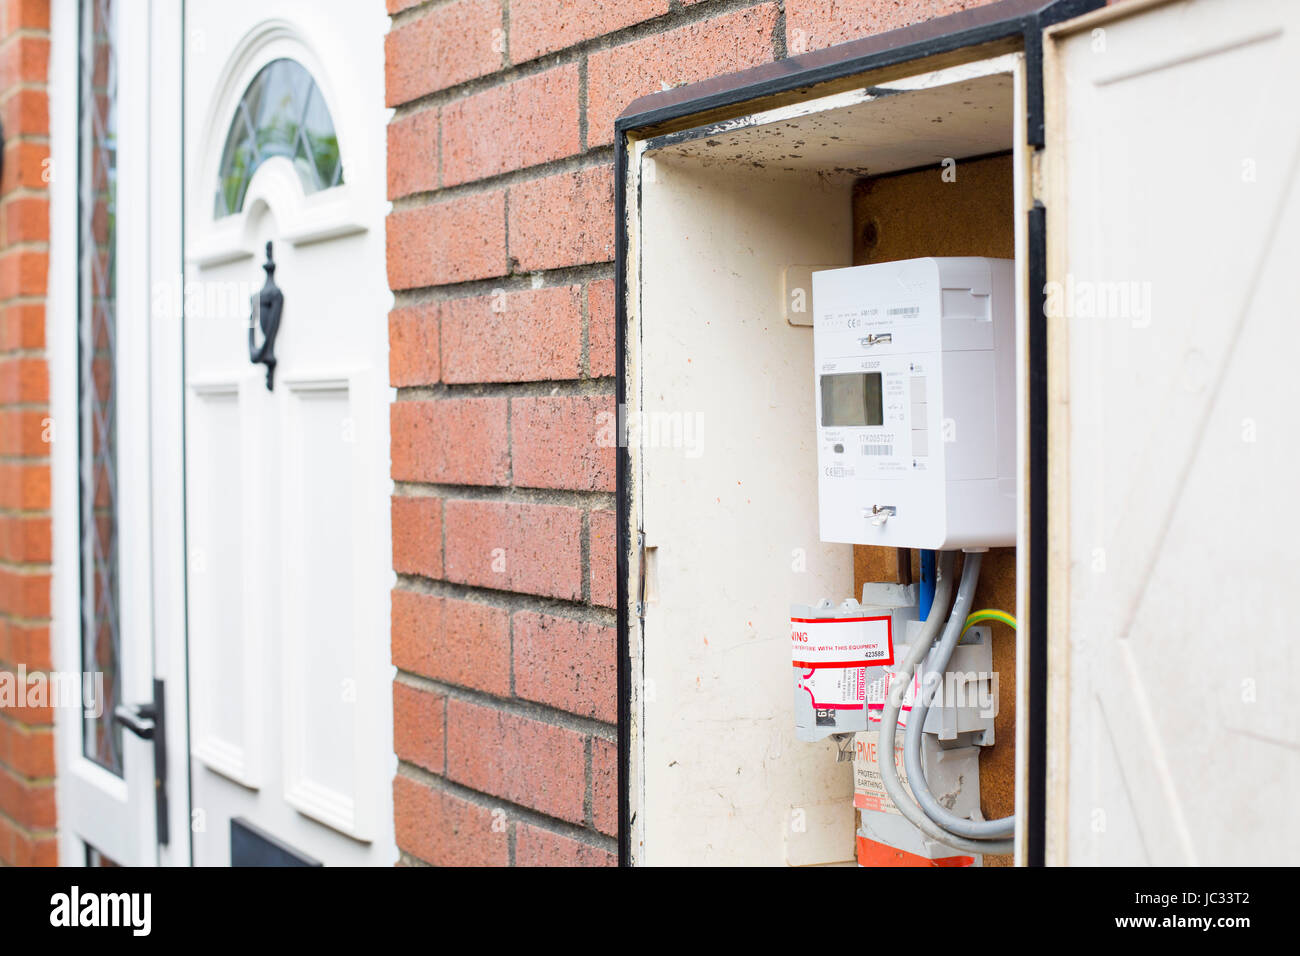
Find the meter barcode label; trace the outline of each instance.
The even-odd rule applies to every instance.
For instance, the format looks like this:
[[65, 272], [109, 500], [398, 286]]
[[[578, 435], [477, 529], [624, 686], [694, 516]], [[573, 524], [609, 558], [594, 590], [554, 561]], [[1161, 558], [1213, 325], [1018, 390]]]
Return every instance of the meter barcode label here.
[[793, 665], [808, 669], [878, 666], [894, 663], [891, 617], [887, 616], [817, 619], [791, 618], [791, 640]]
[[862, 446], [862, 454], [870, 456], [889, 456], [893, 454], [893, 445], [877, 445], [866, 445]]
[[919, 314], [920, 310], [918, 306], [912, 306], [910, 307], [897, 307], [888, 309], [886, 314], [889, 316], [910, 316]]

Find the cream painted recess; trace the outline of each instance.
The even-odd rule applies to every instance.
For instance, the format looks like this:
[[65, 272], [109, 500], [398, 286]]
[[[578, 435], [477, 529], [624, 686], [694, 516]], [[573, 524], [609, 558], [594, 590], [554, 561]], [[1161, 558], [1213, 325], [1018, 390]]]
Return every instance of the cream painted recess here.
[[[783, 309], [783, 272], [789, 265], [849, 265], [852, 257], [851, 192], [855, 178], [1014, 149], [1020, 105], [1022, 56], [1014, 53], [891, 81], [880, 87], [854, 89], [765, 112], [742, 115], [705, 130], [634, 142], [628, 152], [629, 288], [627, 343], [628, 395], [633, 396], [630, 482], [633, 528], [644, 532], [645, 557], [632, 556], [630, 648], [633, 674], [630, 774], [633, 862], [645, 864], [833, 864], [854, 859], [851, 764], [837, 763], [834, 743], [808, 744], [795, 740], [788, 641], [789, 603], [848, 598], [854, 592], [852, 546], [822, 544], [818, 537], [811, 328], [787, 325]], [[635, 617], [644, 572], [644, 620]]]

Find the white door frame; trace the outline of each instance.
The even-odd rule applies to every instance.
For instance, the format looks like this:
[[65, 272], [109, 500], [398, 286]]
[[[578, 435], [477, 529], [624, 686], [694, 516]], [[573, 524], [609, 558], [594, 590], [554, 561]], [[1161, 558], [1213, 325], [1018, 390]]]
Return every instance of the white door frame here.
[[[166, 693], [170, 841], [159, 853], [161, 865], [188, 865], [191, 861], [191, 834], [185, 560], [183, 303], [184, 279], [182, 242], [184, 217], [183, 188], [183, 5], [169, 2], [152, 3], [151, 98], [151, 190], [150, 218], [153, 235], [151, 262], [155, 293], [154, 306], [150, 311], [152, 332], [151, 374], [152, 488], [155, 675], [165, 681]], [[160, 283], [170, 283], [171, 293], [161, 295]]]
[[[124, 733], [125, 782], [82, 757], [82, 722], [79, 710], [58, 707], [55, 713], [59, 858], [65, 865], [83, 862], [85, 841], [122, 863], [185, 865], [190, 861], [185, 669], [180, 300], [172, 310], [165, 295], [181, 279], [181, 10], [172, 3], [119, 3], [117, 17], [118, 209], [134, 211], [117, 217], [117, 298], [118, 502], [121, 637], [124, 653], [135, 665], [122, 674], [122, 702], [136, 704], [152, 700], [154, 676], [166, 681], [169, 843], [157, 846], [153, 793], [153, 749], [150, 743]], [[51, 491], [53, 520], [52, 657], [57, 672], [81, 673], [81, 615], [78, 362], [79, 228], [79, 0], [57, 0], [52, 4], [49, 85], [51, 157], [47, 333], [51, 416], [55, 429], [51, 452]]]

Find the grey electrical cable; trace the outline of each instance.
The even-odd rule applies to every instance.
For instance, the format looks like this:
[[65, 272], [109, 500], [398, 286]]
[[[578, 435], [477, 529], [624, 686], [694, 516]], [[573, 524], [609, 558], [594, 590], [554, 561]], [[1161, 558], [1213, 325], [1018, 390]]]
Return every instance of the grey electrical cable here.
[[[1014, 833], [1015, 815], [990, 820], [970, 820], [957, 815], [941, 805], [929, 789], [921, 759], [922, 733], [926, 717], [937, 688], [929, 685], [930, 681], [923, 679], [907, 725], [904, 748], [908, 785], [917, 803], [930, 819], [948, 831], [973, 839], [986, 840], [1010, 837]], [[965, 555], [963, 570], [954, 604], [938, 646], [929, 662], [926, 675], [936, 674], [942, 679], [963, 631], [966, 618], [973, 604], [982, 562], [982, 553], [970, 552]]]
[[909, 686], [917, 666], [927, 653], [946, 618], [944, 614], [953, 591], [952, 584], [955, 556], [954, 552], [941, 552], [939, 558], [938, 582], [930, 611], [917, 641], [912, 644], [891, 685], [887, 696], [881, 723], [878, 767], [885, 790], [902, 815], [928, 837], [956, 850], [975, 854], [1012, 852], [1012, 841], [978, 841], [959, 836], [938, 826], [920, 809], [905, 789], [899, 777], [894, 757], [897, 722], [905, 689]]

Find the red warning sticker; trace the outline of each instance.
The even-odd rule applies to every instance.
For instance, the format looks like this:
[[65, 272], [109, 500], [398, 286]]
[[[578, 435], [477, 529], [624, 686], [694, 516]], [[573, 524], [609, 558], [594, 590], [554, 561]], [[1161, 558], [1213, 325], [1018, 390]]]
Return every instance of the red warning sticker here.
[[859, 667], [888, 665], [894, 662], [891, 617], [886, 615], [871, 617], [836, 618], [815, 619], [791, 618], [792, 665], [806, 669]]

